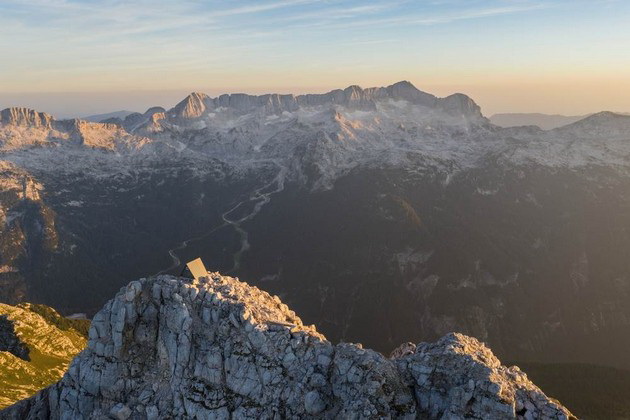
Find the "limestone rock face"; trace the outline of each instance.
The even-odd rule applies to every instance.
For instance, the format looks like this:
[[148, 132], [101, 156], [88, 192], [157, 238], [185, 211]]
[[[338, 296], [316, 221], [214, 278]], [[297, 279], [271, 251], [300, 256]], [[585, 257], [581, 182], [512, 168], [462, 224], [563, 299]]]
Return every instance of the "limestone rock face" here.
[[57, 250], [59, 239], [53, 210], [46, 204], [42, 198], [44, 187], [34, 176], [11, 162], [0, 160], [0, 302], [9, 303], [16, 303], [24, 300], [27, 294], [27, 282], [23, 271], [25, 267], [22, 263], [28, 256], [33, 257], [32, 263], [44, 261], [47, 254]]
[[197, 118], [203, 115], [206, 110], [206, 101], [208, 101], [209, 97], [202, 93], [193, 92], [173, 108], [170, 112], [174, 118], [186, 119]]
[[312, 326], [306, 326], [280, 299], [232, 278], [211, 273], [197, 282], [165, 275], [132, 282], [102, 309], [93, 320], [88, 348], [76, 358], [62, 380], [31, 399], [24, 400], [0, 413], [1, 418], [106, 418], [129, 419], [184, 418], [465, 418], [543, 418], [566, 419], [572, 417], [565, 408], [548, 398], [516, 368], [505, 368], [482, 343], [463, 335], [451, 334], [432, 344], [406, 345], [393, 360], [355, 344], [332, 345]]
[[53, 117], [47, 113], [41, 112], [37, 112], [31, 109], [19, 107], [12, 107], [0, 111], [0, 121], [4, 124], [11, 124], [21, 126], [44, 128], [51, 128], [53, 121]]
[[439, 101], [439, 105], [443, 110], [453, 115], [471, 119], [478, 119], [482, 118], [481, 108], [469, 97], [463, 94], [454, 94]]
[[[91, 149], [106, 151], [129, 152], [139, 149], [150, 143], [150, 139], [132, 135], [122, 127], [126, 124], [119, 118], [111, 118], [105, 123], [92, 122], [78, 119], [62, 120], [55, 120], [51, 115], [25, 108], [8, 108], [0, 111], [0, 152], [7, 152], [30, 148], [42, 147], [51, 148], [62, 146], [84, 147]], [[150, 119], [150, 115], [145, 117], [140, 114], [131, 114], [125, 121], [134, 121], [134, 115], [140, 115], [139, 124]]]

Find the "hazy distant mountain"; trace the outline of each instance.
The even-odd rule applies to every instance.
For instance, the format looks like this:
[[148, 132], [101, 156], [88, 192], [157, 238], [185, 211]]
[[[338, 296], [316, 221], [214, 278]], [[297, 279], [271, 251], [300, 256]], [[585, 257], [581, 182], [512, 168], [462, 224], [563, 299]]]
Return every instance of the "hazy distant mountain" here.
[[537, 126], [544, 130], [549, 130], [573, 123], [588, 116], [576, 116], [554, 115], [535, 113], [501, 113], [490, 116], [490, 121], [494, 124], [501, 127]]
[[596, 114], [575, 124], [547, 132], [533, 127], [501, 128], [488, 121], [472, 99], [459, 93], [442, 99], [402, 82], [386, 87], [364, 89], [354, 86], [317, 95], [190, 95], [169, 111], [158, 107], [106, 123], [56, 120], [46, 114], [15, 108], [0, 112], [0, 179], [7, 188], [0, 193], [0, 282], [3, 301], [42, 301], [64, 312], [95, 312], [127, 280], [163, 271], [180, 274], [181, 262], [201, 255], [211, 268], [242, 277], [281, 297], [334, 340], [359, 341], [386, 353], [403, 341], [433, 340], [455, 330], [488, 342], [501, 357], [517, 360], [585, 362], [630, 367], [625, 349], [630, 348], [630, 234], [622, 227], [630, 225], [630, 118], [609, 113]]
[[[510, 127], [537, 126], [544, 130], [550, 130], [574, 123], [580, 120], [584, 119], [593, 114], [589, 114], [580, 116], [576, 116], [554, 115], [538, 113], [498, 113], [500, 114], [495, 114], [489, 118], [492, 123], [498, 126], [507, 128]], [[626, 113], [620, 113], [617, 115], [630, 115]]]
[[109, 119], [115, 119], [113, 118], [123, 119], [129, 115], [135, 113], [132, 111], [122, 110], [108, 113], [92, 115], [80, 118], [86, 121], [95, 122], [102, 122]]
[[590, 139], [601, 138], [626, 140], [630, 139], [630, 116], [608, 112], [600, 112], [568, 125], [553, 130], [554, 134], [572, 139], [578, 139], [583, 138]]

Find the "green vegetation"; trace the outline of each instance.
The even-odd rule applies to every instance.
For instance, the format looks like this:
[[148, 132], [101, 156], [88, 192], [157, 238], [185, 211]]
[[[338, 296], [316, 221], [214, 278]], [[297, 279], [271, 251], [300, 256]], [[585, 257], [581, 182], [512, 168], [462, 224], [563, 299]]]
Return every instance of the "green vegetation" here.
[[14, 333], [29, 350], [30, 361], [24, 360], [7, 351], [0, 351], [0, 409], [32, 395], [43, 388], [59, 380], [64, 374], [75, 355], [85, 348], [87, 332], [89, 325], [89, 320], [72, 320], [64, 318], [53, 309], [46, 306], [25, 303], [15, 306], [0, 304], [0, 314], [5, 316], [14, 323], [15, 329]]
[[52, 308], [42, 304], [21, 303], [17, 305], [18, 307], [29, 310], [41, 316], [49, 323], [55, 326], [62, 331], [67, 331], [72, 329], [84, 337], [88, 339], [88, 333], [91, 321], [86, 319], [69, 319], [62, 316]]
[[577, 416], [582, 419], [600, 419], [604, 420], [621, 419], [630, 419], [630, 371], [620, 369], [584, 364], [569, 363], [565, 364], [514, 363], [527, 373], [529, 378], [549, 396], [557, 399]]

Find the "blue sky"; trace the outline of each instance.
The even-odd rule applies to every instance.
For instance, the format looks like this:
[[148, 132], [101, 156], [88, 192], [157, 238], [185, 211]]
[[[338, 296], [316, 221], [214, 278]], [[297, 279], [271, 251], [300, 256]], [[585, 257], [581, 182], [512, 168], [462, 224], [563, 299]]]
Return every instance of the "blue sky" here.
[[7, 100], [38, 104], [44, 97], [57, 97], [60, 101], [58, 113], [70, 112], [63, 100], [90, 93], [102, 100], [102, 108], [122, 106], [125, 93], [133, 92], [139, 107], [152, 100], [174, 101], [187, 91], [199, 90], [214, 94], [233, 91], [262, 92], [315, 92], [357, 83], [363, 86], [384, 85], [403, 79], [412, 81], [418, 88], [444, 95], [460, 90], [472, 95], [488, 113], [500, 111], [527, 111], [579, 113], [603, 109], [630, 111], [630, 0], [402, 0], [380, 1], [303, 0], [221, 1], [158, 1], [0, 0], [0, 107], [8, 106]]

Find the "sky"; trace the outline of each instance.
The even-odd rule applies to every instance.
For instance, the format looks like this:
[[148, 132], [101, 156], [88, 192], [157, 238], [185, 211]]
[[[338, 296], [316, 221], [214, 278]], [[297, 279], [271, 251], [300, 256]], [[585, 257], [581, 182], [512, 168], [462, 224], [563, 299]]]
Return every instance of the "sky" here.
[[235, 0], [227, 1], [209, 0], [135, 1], [113, 0], [0, 0], [0, 107], [26, 106], [61, 117], [81, 116], [123, 109], [142, 111], [152, 105], [172, 106], [193, 90], [214, 95], [237, 92], [256, 93], [293, 93], [322, 92], [355, 84], [365, 87], [384, 86], [407, 79], [418, 88], [442, 97], [457, 92], [466, 93], [478, 102], [487, 116], [500, 112], [538, 112], [577, 115], [604, 110], [630, 112], [630, 0]]

